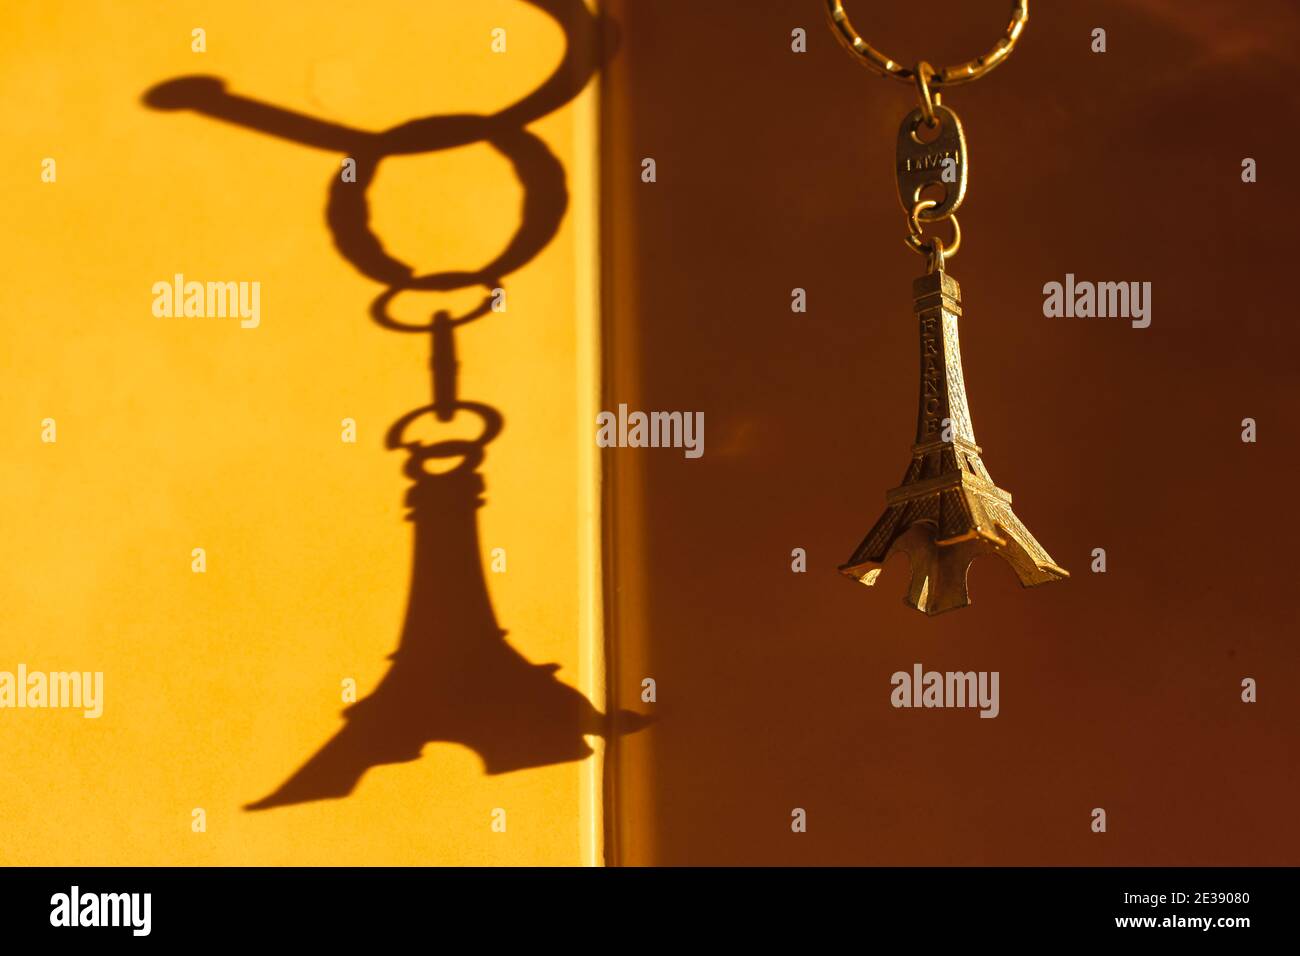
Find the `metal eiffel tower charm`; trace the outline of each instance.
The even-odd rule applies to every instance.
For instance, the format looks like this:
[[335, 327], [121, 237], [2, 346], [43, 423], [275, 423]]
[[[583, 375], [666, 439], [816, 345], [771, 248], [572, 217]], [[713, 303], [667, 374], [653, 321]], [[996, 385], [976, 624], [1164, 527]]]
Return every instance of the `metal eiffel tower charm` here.
[[919, 321], [921, 380], [917, 433], [912, 460], [900, 485], [886, 494], [886, 510], [840, 572], [873, 586], [886, 560], [896, 550], [907, 552], [911, 565], [911, 581], [905, 602], [930, 616], [970, 604], [966, 574], [973, 559], [982, 554], [998, 554], [1012, 566], [1025, 588], [1068, 577], [1013, 513], [1010, 494], [993, 484], [975, 441], [963, 381], [958, 334], [961, 311], [959, 284], [943, 271], [943, 255], [940, 251], [935, 269], [913, 283], [914, 309]]

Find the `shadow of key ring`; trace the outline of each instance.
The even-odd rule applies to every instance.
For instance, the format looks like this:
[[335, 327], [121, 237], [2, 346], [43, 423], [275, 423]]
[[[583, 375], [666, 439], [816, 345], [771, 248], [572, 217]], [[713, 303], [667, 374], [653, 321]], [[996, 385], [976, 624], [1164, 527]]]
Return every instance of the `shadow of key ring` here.
[[[972, 60], [946, 67], [938, 71], [930, 82], [936, 88], [956, 85], [978, 79], [993, 69], [1009, 56], [1028, 20], [1028, 0], [1013, 0], [1011, 7], [1011, 18], [1002, 37], [987, 53]], [[826, 0], [828, 16], [837, 36], [845, 47], [864, 65], [883, 76], [891, 77], [909, 83], [914, 82], [915, 72], [872, 47], [853, 27], [844, 9], [843, 0]]]
[[502, 431], [503, 419], [498, 410], [484, 403], [457, 400], [452, 406], [453, 410], [470, 412], [482, 418], [483, 429], [476, 439], [450, 439], [428, 444], [412, 441], [403, 441], [403, 434], [414, 421], [423, 416], [436, 414], [438, 406], [428, 405], [412, 410], [393, 423], [386, 435], [385, 444], [388, 449], [404, 448], [410, 454], [405, 467], [406, 475], [417, 481], [430, 475], [423, 468], [426, 461], [460, 457], [465, 460], [448, 471], [474, 470], [482, 462], [485, 448]]
[[[365, 276], [390, 287], [428, 291], [453, 291], [500, 279], [533, 260], [558, 232], [569, 200], [564, 167], [541, 136], [522, 128], [505, 127], [497, 117], [470, 115], [438, 115], [414, 120], [373, 136], [371, 141], [352, 149], [356, 162], [354, 182], [335, 175], [329, 189], [326, 218], [338, 252]], [[441, 271], [419, 274], [416, 268], [392, 256], [372, 227], [369, 192], [383, 159], [443, 150], [479, 143], [486, 143], [509, 161], [524, 194], [520, 225], [498, 256], [477, 271]]]

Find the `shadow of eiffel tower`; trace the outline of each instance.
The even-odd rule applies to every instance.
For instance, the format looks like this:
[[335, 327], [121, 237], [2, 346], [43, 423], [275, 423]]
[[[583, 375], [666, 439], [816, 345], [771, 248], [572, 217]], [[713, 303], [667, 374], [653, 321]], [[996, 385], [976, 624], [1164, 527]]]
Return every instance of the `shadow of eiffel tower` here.
[[508, 644], [492, 610], [481, 566], [476, 511], [482, 504], [483, 480], [477, 471], [461, 468], [448, 473], [420, 477], [408, 492], [409, 519], [414, 523], [414, 557], [407, 615], [393, 664], [374, 691], [345, 711], [346, 725], [272, 794], [246, 807], [257, 809], [347, 795], [370, 766], [416, 760], [427, 742], [450, 741], [473, 748], [481, 757], [488, 775], [581, 759], [592, 753], [583, 735], [628, 732], [643, 725], [642, 717], [622, 711], [608, 721], [581, 693], [556, 679], [557, 664], [533, 664]]

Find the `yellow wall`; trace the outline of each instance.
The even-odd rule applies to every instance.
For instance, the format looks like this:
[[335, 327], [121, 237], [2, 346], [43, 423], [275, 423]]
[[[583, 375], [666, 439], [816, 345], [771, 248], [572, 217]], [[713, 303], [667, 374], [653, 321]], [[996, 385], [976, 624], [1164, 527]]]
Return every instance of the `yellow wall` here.
[[[366, 313], [382, 286], [360, 275], [334, 250], [322, 209], [342, 157], [187, 113], [148, 110], [139, 99], [151, 85], [188, 73], [218, 74], [234, 92], [372, 131], [436, 113], [493, 113], [537, 88], [564, 55], [564, 33], [548, 15], [519, 0], [311, 4], [71, 1], [13, 4], [0, 37], [5, 215], [1, 337], [0, 668], [104, 671], [106, 708], [98, 721], [63, 710], [0, 710], [0, 864], [575, 863], [595, 858], [594, 759], [488, 776], [475, 751], [453, 743], [429, 743], [419, 761], [373, 768], [350, 797], [251, 813], [240, 807], [270, 792], [341, 726], [340, 680], [354, 677], [362, 697], [381, 679], [403, 626], [412, 556], [402, 452], [383, 449], [383, 431], [401, 414], [428, 401], [428, 339], [378, 328]], [[507, 548], [507, 573], [486, 575], [496, 616], [512, 647], [533, 663], [559, 663], [558, 680], [592, 694], [600, 666], [581, 649], [595, 646], [591, 409], [596, 348], [591, 276], [592, 84], [581, 96], [530, 125], [566, 167], [571, 198], [561, 231], [533, 261], [505, 279], [509, 307], [459, 331], [460, 395], [495, 405], [506, 420], [483, 465], [487, 505], [478, 511], [482, 549]], [[424, 271], [477, 267], [502, 249], [517, 225], [522, 191], [505, 158], [483, 144], [385, 161], [370, 192], [372, 223], [390, 251]], [[232, 320], [154, 318], [151, 285], [178, 272], [197, 280], [260, 280], [262, 325], [243, 330]], [[466, 311], [482, 292], [403, 293], [393, 311], [419, 321], [435, 308]], [[343, 417], [358, 421], [356, 445], [339, 440]], [[491, 52], [492, 28], [507, 28], [507, 53]], [[208, 572], [191, 573], [193, 547], [207, 549]], [[57, 160], [57, 182], [40, 181], [42, 158]], [[191, 52], [192, 28], [206, 29], [207, 53]], [[57, 444], [40, 441], [44, 418], [57, 420]], [[207, 832], [191, 831], [194, 807], [207, 810]], [[506, 833], [489, 829], [496, 807], [507, 809]], [[471, 431], [458, 420], [443, 433]]]

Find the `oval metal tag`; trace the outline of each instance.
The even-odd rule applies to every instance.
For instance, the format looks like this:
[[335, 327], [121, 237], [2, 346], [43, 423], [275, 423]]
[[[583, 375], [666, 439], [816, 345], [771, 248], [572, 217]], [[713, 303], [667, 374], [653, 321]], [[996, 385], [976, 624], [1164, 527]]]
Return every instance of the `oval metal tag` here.
[[[968, 159], [963, 129], [957, 115], [945, 105], [934, 105], [934, 112], [939, 125], [937, 137], [932, 142], [922, 142], [917, 136], [917, 132], [926, 132], [922, 110], [918, 107], [906, 116], [899, 130], [896, 155], [896, 173], [899, 197], [905, 211], [910, 214], [925, 187], [936, 184], [944, 188], [943, 199], [935, 206], [921, 212], [918, 217], [922, 221], [934, 221], [946, 218], [955, 212], [964, 199], [967, 185]], [[937, 198], [932, 189], [926, 198]]]

